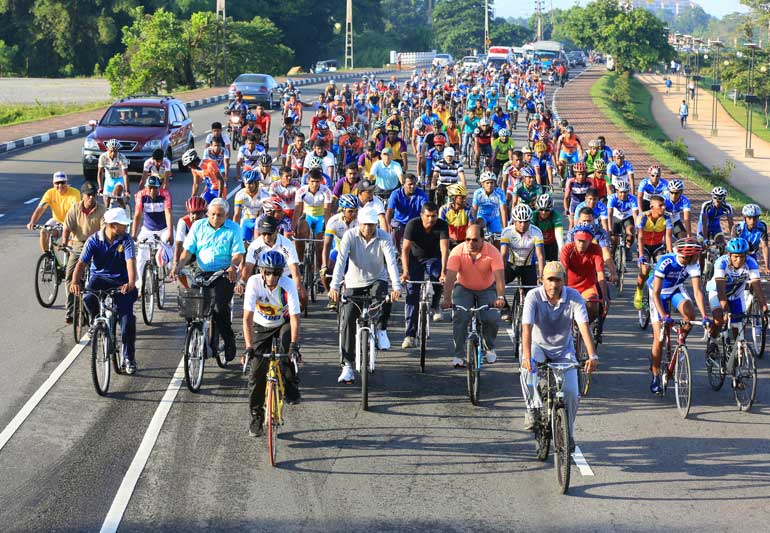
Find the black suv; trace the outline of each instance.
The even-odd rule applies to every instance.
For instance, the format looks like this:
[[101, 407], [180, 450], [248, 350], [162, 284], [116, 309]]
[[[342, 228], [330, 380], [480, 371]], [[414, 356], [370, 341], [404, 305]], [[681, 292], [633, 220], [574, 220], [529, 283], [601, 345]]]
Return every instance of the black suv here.
[[120, 143], [120, 151], [129, 161], [129, 171], [142, 173], [144, 161], [149, 158], [156, 149], [162, 149], [169, 160], [178, 162], [180, 170], [184, 170], [180, 158], [186, 150], [194, 146], [193, 124], [185, 104], [181, 101], [170, 96], [150, 95], [134, 95], [122, 99], [110, 106], [99, 121], [89, 122], [95, 129], [85, 139], [82, 155], [83, 172], [85, 179], [95, 179], [97, 170], [99, 155], [106, 151], [105, 142], [111, 139], [117, 139]]

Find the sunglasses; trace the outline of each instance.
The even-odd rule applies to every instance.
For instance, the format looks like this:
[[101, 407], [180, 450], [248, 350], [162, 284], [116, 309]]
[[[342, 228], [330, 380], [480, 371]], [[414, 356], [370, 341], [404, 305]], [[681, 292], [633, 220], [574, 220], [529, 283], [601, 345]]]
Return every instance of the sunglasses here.
[[279, 277], [282, 275], [282, 270], [264, 269], [261, 270], [262, 274], [266, 276], [270, 276]]

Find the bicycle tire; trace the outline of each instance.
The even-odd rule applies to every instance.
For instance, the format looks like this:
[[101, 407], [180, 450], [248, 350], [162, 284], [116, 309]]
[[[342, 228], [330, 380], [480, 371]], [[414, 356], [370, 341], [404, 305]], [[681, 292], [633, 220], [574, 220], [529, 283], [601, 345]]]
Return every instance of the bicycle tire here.
[[512, 326], [515, 338], [513, 349], [514, 361], [520, 361], [521, 341], [521, 325], [523, 310], [522, 303], [519, 298], [518, 289], [513, 296], [513, 316], [514, 318]]
[[754, 297], [750, 309], [751, 342], [758, 358], [762, 358], [764, 354], [766, 342], [766, 327], [767, 325], [758, 302]]
[[649, 296], [647, 291], [643, 285], [643, 298], [642, 309], [638, 310], [638, 321], [640, 329], [644, 330], [648, 327], [650, 320], [650, 309]]
[[208, 341], [212, 351], [212, 353], [217, 363], [218, 367], [223, 369], [227, 368], [227, 362], [224, 351], [219, 349], [219, 335], [216, 323], [216, 321], [212, 315], [210, 322]]
[[141, 303], [142, 317], [145, 325], [151, 325], [154, 318], [155, 306], [155, 277], [153, 272], [153, 268], [149, 260], [148, 263], [144, 266], [142, 274], [142, 288]]
[[[550, 421], [547, 417], [548, 412], [546, 408], [540, 408], [535, 411], [539, 415], [535, 426], [536, 452], [536, 456], [538, 460], [543, 462], [547, 460], [550, 449], [551, 438], [550, 429]], [[545, 397], [542, 387], [538, 385], [540, 391], [541, 397]]]
[[165, 282], [166, 276], [165, 268], [161, 267], [157, 267], [156, 288], [155, 294], [156, 298], [156, 304], [158, 309], [162, 310], [165, 308], [166, 292]]
[[421, 372], [425, 373], [425, 358], [427, 350], [427, 324], [428, 318], [427, 305], [421, 303], [418, 319], [418, 328], [420, 347], [420, 364]]
[[359, 345], [360, 355], [360, 360], [359, 373], [361, 381], [361, 407], [364, 411], [368, 410], [368, 394], [369, 362], [369, 337], [370, 333], [363, 334], [359, 335], [360, 347]]
[[587, 349], [581, 338], [580, 345], [580, 349], [577, 356], [579, 366], [577, 370], [578, 373], [579, 389], [581, 396], [585, 397], [589, 394], [591, 383], [591, 374], [585, 371], [585, 364], [588, 360], [589, 357]]
[[682, 418], [687, 418], [691, 407], [692, 391], [692, 386], [690, 362], [689, 354], [686, 346], [681, 345], [676, 348], [673, 357], [675, 358], [674, 377], [674, 385], [677, 408], [679, 413]]
[[125, 374], [123, 363], [123, 354], [118, 352], [116, 344], [117, 332], [117, 327], [114, 321], [111, 326], [115, 335], [111, 338], [111, 342], [110, 346], [111, 350], [111, 358], [114, 372], [119, 375]]
[[553, 414], [554, 466], [556, 473], [560, 494], [566, 494], [569, 489], [571, 470], [569, 427], [568, 414], [565, 407], [561, 406], [555, 409]]
[[713, 391], [718, 391], [722, 388], [725, 379], [725, 375], [723, 371], [723, 367], [725, 359], [724, 355], [716, 341], [715, 343], [711, 344], [715, 352], [716, 358], [710, 356], [707, 347], [706, 354], [706, 367], [709, 384]]
[[80, 342], [88, 325], [88, 315], [83, 303], [82, 295], [77, 295], [75, 299], [73, 310], [73, 335], [76, 342]]
[[617, 284], [618, 292], [619, 297], [623, 294], [625, 273], [625, 248], [622, 244], [618, 244], [615, 249], [615, 255], [614, 259], [618, 278]]
[[750, 410], [756, 398], [757, 388], [757, 383], [756, 352], [749, 342], [744, 342], [745, 352], [739, 351], [735, 369], [736, 377], [736, 383], [743, 386], [743, 388], [738, 388], [734, 386], [733, 390], [736, 402], [740, 410], [746, 412]]
[[91, 369], [92, 379], [96, 393], [100, 396], [105, 396], [108, 392], [110, 381], [110, 355], [112, 352], [112, 341], [105, 325], [99, 324], [95, 328], [91, 340], [92, 353], [91, 362]]
[[205, 362], [203, 340], [203, 329], [201, 324], [197, 323], [188, 326], [185, 338], [184, 361], [184, 370], [185, 380], [187, 387], [190, 392], [197, 393], [200, 389], [205, 366]]
[[478, 357], [477, 353], [479, 340], [475, 339], [466, 341], [466, 358], [467, 380], [467, 388], [470, 401], [474, 405], [478, 405], [479, 401], [479, 390], [480, 380], [478, 364]]
[[267, 387], [266, 410], [265, 422], [267, 426], [267, 434], [269, 458], [271, 466], [276, 467], [276, 447], [277, 411], [276, 383], [273, 381], [268, 381]]
[[[58, 295], [60, 280], [56, 266], [56, 261], [52, 252], [44, 252], [39, 258], [36, 265], [35, 274], [35, 291], [36, 297], [40, 305], [45, 308], [50, 308], [55, 302]], [[48, 287], [47, 291], [44, 287]]]

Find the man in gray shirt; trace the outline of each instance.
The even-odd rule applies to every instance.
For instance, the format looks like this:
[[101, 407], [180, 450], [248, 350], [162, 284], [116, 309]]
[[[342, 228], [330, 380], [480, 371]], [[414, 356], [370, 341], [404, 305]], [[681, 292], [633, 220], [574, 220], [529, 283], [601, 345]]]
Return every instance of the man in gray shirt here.
[[[388, 293], [388, 277], [393, 288], [390, 293], [392, 302], [398, 300], [401, 290], [395, 248], [389, 234], [378, 227], [378, 214], [371, 208], [360, 209], [357, 220], [358, 226], [345, 232], [341, 240], [328, 297], [334, 302], [339, 301], [339, 291], [344, 277], [346, 297], [359, 297], [367, 295], [377, 300], [383, 300]], [[356, 321], [360, 314], [359, 308], [351, 302], [347, 302], [342, 306], [341, 327], [343, 368], [337, 382], [352, 383], [355, 379], [354, 369], [356, 341]], [[380, 349], [386, 350], [391, 346], [387, 334], [387, 328], [391, 307], [391, 303], [384, 303], [377, 324], [377, 341]]]
[[[576, 290], [565, 286], [566, 273], [561, 263], [553, 261], [546, 264], [543, 274], [544, 285], [529, 292], [524, 300], [522, 320], [522, 350], [520, 382], [527, 409], [525, 419], [525, 429], [534, 430], [536, 409], [542, 408], [542, 399], [535, 392], [538, 381], [538, 376], [533, 362], [540, 363], [547, 360], [558, 363], [577, 363], [572, 334], [573, 319], [577, 324], [586, 347], [590, 355], [585, 368], [587, 372], [593, 372], [598, 366], [598, 358], [590, 332], [588, 316], [583, 298]], [[563, 389], [568, 412], [571, 438], [573, 438], [574, 421], [578, 408], [580, 395], [576, 367], [565, 373]]]

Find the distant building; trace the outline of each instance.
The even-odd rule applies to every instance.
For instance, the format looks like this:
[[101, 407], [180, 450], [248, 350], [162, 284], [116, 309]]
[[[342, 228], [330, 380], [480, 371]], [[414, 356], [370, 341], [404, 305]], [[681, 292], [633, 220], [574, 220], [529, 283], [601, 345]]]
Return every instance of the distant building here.
[[697, 2], [685, 0], [632, 0], [633, 8], [644, 8], [651, 11], [662, 10], [669, 11], [675, 15], [679, 15], [681, 9], [700, 7]]

